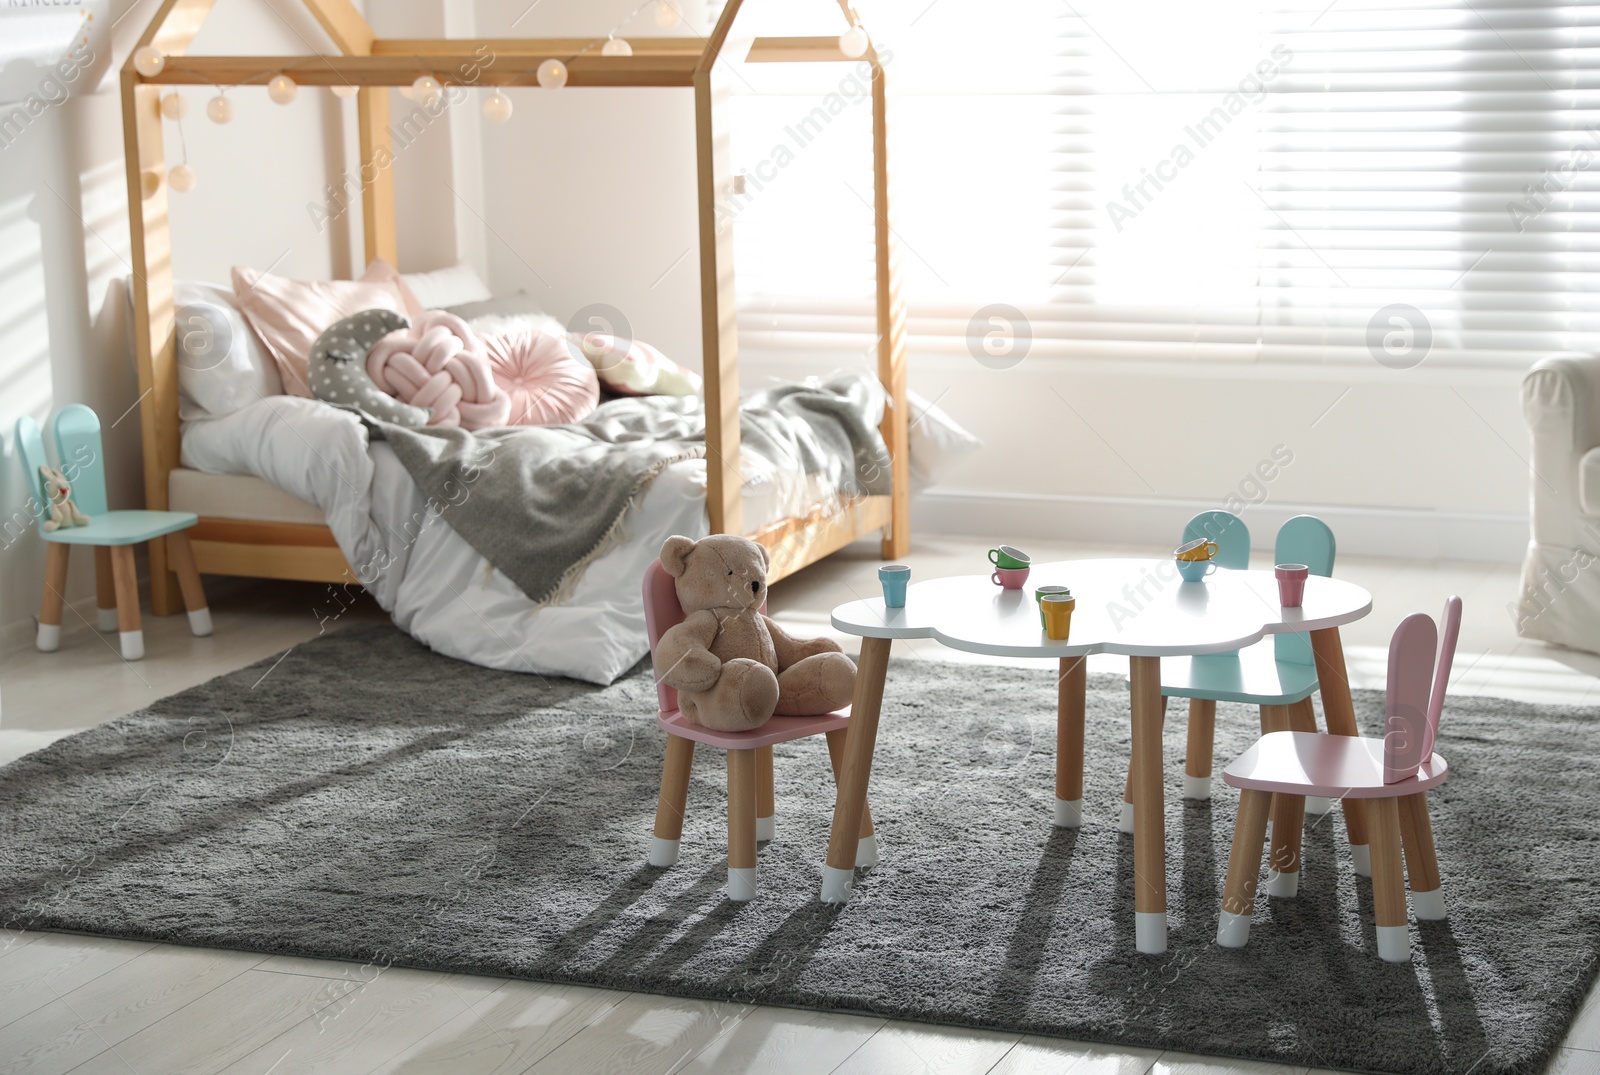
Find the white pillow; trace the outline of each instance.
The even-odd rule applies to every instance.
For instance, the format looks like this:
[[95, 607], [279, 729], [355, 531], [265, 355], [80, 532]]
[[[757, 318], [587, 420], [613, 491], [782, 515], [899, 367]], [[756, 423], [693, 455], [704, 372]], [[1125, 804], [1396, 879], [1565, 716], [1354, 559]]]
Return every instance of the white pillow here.
[[276, 364], [238, 310], [231, 287], [180, 281], [174, 283], [174, 293], [181, 421], [192, 421], [226, 416], [263, 397], [284, 394]]
[[401, 280], [424, 309], [440, 309], [465, 303], [482, 301], [492, 298], [490, 290], [469, 264], [463, 262], [453, 266], [429, 272], [401, 274]]
[[910, 465], [913, 491], [919, 491], [935, 483], [939, 475], [956, 462], [981, 446], [981, 440], [961, 426], [938, 406], [908, 389], [907, 400], [911, 426], [909, 435]]

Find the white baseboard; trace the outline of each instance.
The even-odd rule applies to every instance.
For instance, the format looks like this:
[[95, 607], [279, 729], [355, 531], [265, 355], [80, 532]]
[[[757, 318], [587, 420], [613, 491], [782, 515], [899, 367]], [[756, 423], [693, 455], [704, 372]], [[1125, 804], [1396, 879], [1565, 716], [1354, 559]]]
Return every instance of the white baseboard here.
[[[1153, 544], [1175, 533], [1195, 512], [1220, 508], [1216, 502], [1178, 499], [1071, 496], [932, 488], [913, 498], [913, 530], [967, 535], [977, 529], [1010, 537], [1056, 538], [1115, 544]], [[1341, 554], [1428, 560], [1437, 559], [1521, 563], [1530, 536], [1527, 516], [1394, 508], [1269, 503], [1247, 506], [1240, 514], [1252, 530], [1253, 544], [1268, 549], [1279, 525], [1299, 514], [1316, 514], [1333, 528]]]

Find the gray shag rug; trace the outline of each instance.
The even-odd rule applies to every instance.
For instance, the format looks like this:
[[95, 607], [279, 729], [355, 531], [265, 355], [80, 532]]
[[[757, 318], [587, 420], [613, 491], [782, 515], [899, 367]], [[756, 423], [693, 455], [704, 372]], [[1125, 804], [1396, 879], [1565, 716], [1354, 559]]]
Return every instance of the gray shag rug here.
[[[1259, 901], [1251, 945], [1236, 952], [1212, 944], [1237, 795], [1219, 782], [1211, 804], [1183, 803], [1178, 788], [1185, 722], [1174, 704], [1167, 732], [1170, 952], [1154, 959], [1134, 953], [1131, 841], [1114, 828], [1129, 747], [1126, 689], [1098, 676], [1089, 693], [1086, 827], [1052, 829], [1055, 688], [1052, 671], [898, 662], [890, 671], [871, 793], [884, 862], [861, 876], [850, 904], [831, 908], [816, 899], [834, 792], [821, 738], [777, 748], [777, 840], [760, 852], [760, 897], [744, 906], [724, 900], [724, 757], [704, 748], [697, 757], [680, 864], [664, 871], [644, 865], [663, 750], [648, 671], [642, 666], [609, 688], [489, 671], [436, 655], [389, 626], [340, 631], [53, 745], [0, 770], [0, 924], [847, 1012], [1325, 1067], [1392, 1072], [1535, 1072], [1552, 1053], [1596, 975], [1600, 925], [1600, 711], [1464, 698], [1449, 702], [1440, 741], [1454, 778], [1431, 796], [1450, 920], [1413, 925], [1414, 962], [1394, 967], [1376, 959], [1370, 883], [1355, 878], [1338, 813], [1308, 824], [1299, 899]], [[1219, 765], [1250, 744], [1255, 712], [1223, 704], [1216, 724]], [[1357, 695], [1364, 729], [1381, 724], [1381, 695]]]

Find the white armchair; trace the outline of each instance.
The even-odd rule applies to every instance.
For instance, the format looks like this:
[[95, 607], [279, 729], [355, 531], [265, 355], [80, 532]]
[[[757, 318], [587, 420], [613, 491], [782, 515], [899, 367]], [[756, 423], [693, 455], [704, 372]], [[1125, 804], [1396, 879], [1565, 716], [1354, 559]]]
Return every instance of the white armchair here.
[[1600, 357], [1547, 358], [1534, 366], [1522, 383], [1523, 411], [1532, 436], [1533, 466], [1531, 505], [1531, 536], [1522, 571], [1521, 592], [1514, 612], [1520, 636], [1600, 653]]

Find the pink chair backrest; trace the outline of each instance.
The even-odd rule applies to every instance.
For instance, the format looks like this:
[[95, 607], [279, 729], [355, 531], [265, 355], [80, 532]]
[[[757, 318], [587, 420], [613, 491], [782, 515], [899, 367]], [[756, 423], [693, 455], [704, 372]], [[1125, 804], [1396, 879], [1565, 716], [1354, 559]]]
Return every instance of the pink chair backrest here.
[[[647, 566], [643, 582], [643, 598], [648, 640], [652, 653], [662, 634], [687, 619], [676, 595], [674, 579], [656, 559]], [[678, 709], [677, 690], [657, 679], [658, 705], [663, 713], [669, 713]], [[765, 613], [767, 605], [764, 600], [759, 611]]]
[[1461, 602], [1456, 596], [1446, 602], [1443, 619], [1445, 627], [1442, 643], [1435, 622], [1425, 614], [1414, 614], [1403, 620], [1392, 637], [1389, 654], [1384, 733], [1384, 768], [1386, 784], [1413, 778], [1419, 765], [1432, 755], [1460, 624]]
[[[652, 652], [663, 633], [686, 619], [675, 590], [675, 580], [656, 559], [647, 566], [643, 583], [643, 600], [649, 644]], [[657, 680], [658, 703], [662, 712], [670, 712], [678, 709], [677, 690]]]
[[1462, 614], [1462, 600], [1457, 596], [1451, 596], [1446, 601], [1442, 618], [1443, 627], [1428, 711], [1426, 733], [1420, 757], [1424, 760], [1431, 756], [1437, 735], [1459, 633]]

